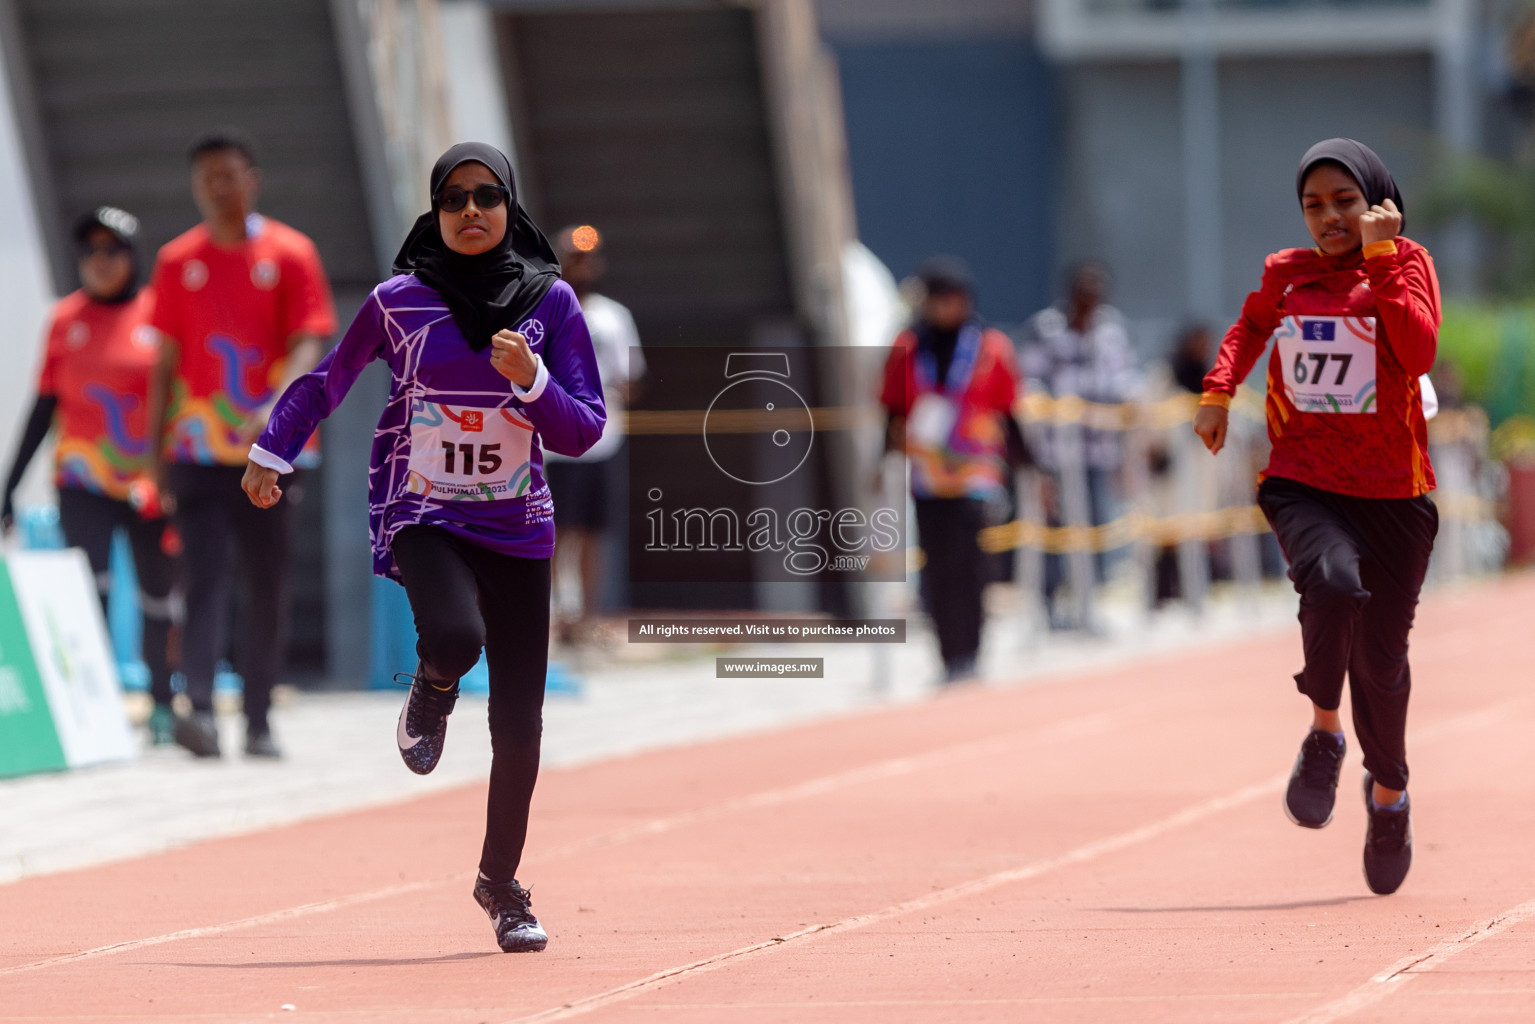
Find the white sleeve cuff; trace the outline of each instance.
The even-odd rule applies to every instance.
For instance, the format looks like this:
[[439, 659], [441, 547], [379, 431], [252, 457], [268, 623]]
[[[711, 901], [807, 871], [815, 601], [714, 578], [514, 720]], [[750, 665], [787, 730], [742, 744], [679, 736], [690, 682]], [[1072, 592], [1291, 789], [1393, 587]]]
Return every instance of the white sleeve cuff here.
[[275, 471], [282, 475], [294, 472], [294, 467], [278, 456], [261, 448], [258, 444], [253, 444], [249, 454], [249, 459], [258, 465]]
[[541, 355], [534, 354], [537, 367], [534, 381], [531, 387], [525, 390], [514, 381], [510, 382], [514, 395], [525, 404], [535, 401], [542, 395], [549, 381], [549, 373]]

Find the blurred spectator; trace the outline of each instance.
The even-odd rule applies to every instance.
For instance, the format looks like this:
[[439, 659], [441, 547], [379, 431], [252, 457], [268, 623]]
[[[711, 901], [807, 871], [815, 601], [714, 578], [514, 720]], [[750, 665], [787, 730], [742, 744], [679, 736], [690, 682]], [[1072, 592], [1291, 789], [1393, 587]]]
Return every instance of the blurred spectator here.
[[[1210, 328], [1204, 324], [1193, 324], [1184, 328], [1176, 340], [1166, 366], [1166, 380], [1156, 389], [1160, 398], [1180, 394], [1197, 396], [1202, 394], [1204, 377], [1213, 363], [1214, 341]], [[1153, 443], [1150, 454], [1155, 507], [1158, 514], [1167, 515], [1177, 512], [1172, 460], [1164, 442]], [[1177, 546], [1159, 548], [1155, 562], [1154, 603], [1158, 605], [1180, 597], [1182, 592]], [[1216, 550], [1221, 546], [1213, 543], [1209, 545], [1212, 564], [1221, 565], [1224, 561]]]
[[6, 531], [14, 524], [13, 494], [50, 428], [59, 428], [53, 468], [65, 544], [85, 550], [104, 612], [111, 587], [110, 555], [115, 530], [122, 527], [133, 551], [142, 617], [142, 656], [149, 673], [154, 706], [149, 721], [152, 743], [170, 743], [173, 729], [170, 646], [177, 601], [173, 596], [175, 539], [146, 474], [149, 468], [146, 407], [151, 373], [159, 358], [158, 336], [147, 324], [153, 301], [151, 290], [141, 287], [136, 246], [138, 220], [123, 210], [103, 205], [81, 218], [74, 228], [81, 288], [57, 302], [51, 313], [35, 401], [4, 488], [3, 521]]
[[632, 390], [646, 369], [635, 322], [626, 306], [593, 290], [606, 269], [600, 233], [590, 224], [561, 230], [554, 241], [563, 277], [575, 291], [591, 337], [602, 382], [607, 418], [601, 438], [583, 455], [576, 459], [545, 451], [546, 475], [553, 497], [559, 540], [555, 553], [556, 599], [574, 574], [579, 581], [578, 613], [560, 615], [557, 628], [562, 642], [580, 642], [590, 637], [594, 611], [601, 599], [604, 580], [602, 570], [605, 542], [617, 524], [611, 513], [617, 496], [627, 493], [622, 479], [625, 411], [631, 403]]
[[1168, 364], [1173, 383], [1184, 392], [1197, 395], [1202, 393], [1203, 379], [1213, 362], [1214, 343], [1210, 328], [1204, 324], [1194, 324], [1185, 328], [1178, 338]]
[[[1105, 301], [1109, 285], [1108, 269], [1101, 263], [1086, 260], [1073, 266], [1068, 275], [1067, 293], [1062, 302], [1035, 314], [1024, 327], [1019, 354], [1025, 377], [1057, 399], [1070, 396], [1092, 403], [1116, 405], [1138, 397], [1142, 383], [1122, 315]], [[1124, 456], [1123, 437], [1119, 431], [1089, 427], [1080, 430], [1082, 467], [1063, 466], [1063, 456], [1071, 450], [1062, 444], [1061, 427], [1045, 429], [1035, 452], [1041, 467], [1053, 476], [1057, 495], [1062, 492], [1063, 471], [1084, 469], [1090, 524], [1104, 524], [1116, 517], [1120, 503], [1119, 478]], [[1062, 555], [1046, 556], [1044, 588], [1047, 607], [1053, 607], [1055, 594], [1064, 579]], [[1108, 555], [1101, 552], [1096, 560], [1098, 579], [1107, 575]], [[1065, 624], [1051, 611], [1052, 626]], [[1060, 525], [1059, 514], [1051, 516], [1052, 525]]]
[[947, 682], [974, 676], [980, 646], [987, 564], [977, 538], [986, 521], [986, 506], [1001, 494], [1006, 476], [1009, 436], [1018, 432], [1010, 411], [1017, 396], [1018, 378], [1013, 347], [1005, 333], [983, 327], [973, 310], [973, 281], [964, 263], [952, 257], [934, 257], [917, 271], [923, 291], [914, 325], [896, 338], [885, 368], [881, 402], [889, 414], [886, 448], [904, 451], [908, 457], [919, 539], [925, 559], [921, 572], [921, 595], [937, 634]]
[[297, 230], [254, 212], [261, 179], [250, 140], [235, 130], [224, 130], [200, 137], [190, 149], [192, 195], [204, 221], [162, 247], [153, 274], [155, 297], [151, 323], [162, 335], [162, 355], [151, 389], [149, 430], [155, 470], [184, 543], [188, 593], [182, 664], [193, 714], [176, 722], [175, 740], [200, 757], [221, 753], [212, 705], [216, 663], [223, 652], [234, 571], [229, 550], [232, 539], [239, 547], [245, 596], [237, 626], [236, 668], [243, 677], [247, 756], [278, 757], [267, 723], [271, 692], [286, 646], [288, 562], [297, 487], [289, 485], [290, 500], [269, 511], [255, 507], [240, 489], [248, 455], [278, 397], [291, 382], [314, 368], [337, 323], [329, 288], [314, 243]]
[[1453, 361], [1442, 356], [1436, 362], [1430, 375], [1437, 399], [1438, 410], [1455, 410], [1465, 407], [1465, 388], [1464, 379], [1457, 364]]

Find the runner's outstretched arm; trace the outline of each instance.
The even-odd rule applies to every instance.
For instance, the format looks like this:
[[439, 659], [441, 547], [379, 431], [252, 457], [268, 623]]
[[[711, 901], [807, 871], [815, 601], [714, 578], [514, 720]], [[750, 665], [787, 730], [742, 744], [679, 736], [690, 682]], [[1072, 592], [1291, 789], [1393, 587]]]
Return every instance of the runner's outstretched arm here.
[[282, 493], [276, 484], [278, 475], [292, 471], [291, 460], [296, 457], [320, 422], [339, 405], [366, 365], [381, 355], [387, 340], [382, 311], [374, 292], [363, 305], [340, 343], [322, 358], [314, 368], [296, 379], [280, 396], [258, 440], [254, 443], [241, 487], [256, 506], [266, 508], [276, 504]]
[[1265, 350], [1268, 341], [1279, 321], [1278, 306], [1284, 292], [1284, 282], [1275, 265], [1275, 257], [1270, 256], [1266, 262], [1261, 287], [1248, 295], [1239, 318], [1227, 331], [1222, 341], [1214, 365], [1204, 379], [1204, 393], [1194, 419], [1193, 429], [1214, 455], [1224, 447], [1229, 419], [1228, 408], [1237, 386], [1250, 372]]

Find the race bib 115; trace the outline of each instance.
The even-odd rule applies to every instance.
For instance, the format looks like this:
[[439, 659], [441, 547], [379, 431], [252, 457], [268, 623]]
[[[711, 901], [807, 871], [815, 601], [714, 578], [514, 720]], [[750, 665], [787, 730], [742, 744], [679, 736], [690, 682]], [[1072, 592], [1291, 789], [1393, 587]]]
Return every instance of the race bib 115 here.
[[439, 501], [489, 501], [520, 497], [528, 492], [531, 482], [530, 457], [534, 427], [524, 414], [514, 409], [454, 406], [417, 400], [412, 409], [408, 487], [411, 492]]
[[1274, 333], [1286, 396], [1299, 411], [1315, 413], [1374, 413], [1377, 395], [1376, 320], [1371, 317], [1315, 316], [1286, 316]]

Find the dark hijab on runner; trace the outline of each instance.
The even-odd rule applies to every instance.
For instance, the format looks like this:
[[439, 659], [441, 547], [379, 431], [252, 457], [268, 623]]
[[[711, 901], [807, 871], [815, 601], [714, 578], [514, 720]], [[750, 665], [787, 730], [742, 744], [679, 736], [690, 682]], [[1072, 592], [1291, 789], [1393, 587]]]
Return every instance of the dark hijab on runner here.
[[[417, 219], [394, 261], [395, 274], [413, 274], [441, 295], [472, 350], [487, 349], [495, 332], [511, 328], [531, 312], [560, 277], [559, 262], [548, 240], [518, 203], [514, 174], [509, 160], [499, 149], [484, 143], [460, 143], [447, 150], [434, 165], [430, 178], [431, 209]], [[454, 252], [444, 243], [438, 224], [439, 195], [445, 181], [456, 168], [469, 161], [484, 164], [508, 191], [508, 229], [501, 242], [485, 253], [470, 256]]]
[[1331, 162], [1341, 165], [1359, 184], [1368, 206], [1380, 205], [1389, 197], [1403, 216], [1402, 230], [1405, 230], [1405, 204], [1396, 182], [1383, 162], [1373, 150], [1361, 143], [1347, 138], [1332, 138], [1313, 145], [1302, 158], [1296, 177], [1297, 198], [1301, 198], [1306, 177], [1318, 163]]

